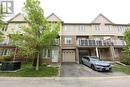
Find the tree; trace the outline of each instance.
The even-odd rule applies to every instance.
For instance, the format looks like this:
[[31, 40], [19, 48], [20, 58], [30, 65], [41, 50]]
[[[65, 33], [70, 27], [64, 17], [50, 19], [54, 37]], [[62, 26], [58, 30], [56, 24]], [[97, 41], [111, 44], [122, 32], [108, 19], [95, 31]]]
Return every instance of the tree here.
[[126, 54], [130, 55], [130, 29], [126, 29], [128, 30], [124, 33], [124, 39], [126, 43], [126, 45], [124, 49], [125, 53], [128, 53]]
[[18, 51], [23, 55], [32, 55], [30, 56], [34, 55], [34, 60], [33, 60], [35, 64], [32, 64], [37, 66], [35, 66], [36, 70], [39, 70], [39, 66], [41, 61], [41, 57], [43, 54], [43, 49], [46, 47], [52, 46], [55, 38], [58, 36], [59, 28], [59, 23], [52, 23], [48, 22], [44, 16], [44, 12], [42, 8], [40, 6], [40, 2], [37, 0], [26, 0], [24, 4], [24, 11], [26, 14], [26, 20], [28, 21], [29, 25], [29, 27], [22, 27], [22, 29], [24, 33], [22, 34], [21, 35], [18, 31], [17, 34], [15, 34], [11, 36], [17, 48], [21, 50]]
[[[4, 25], [3, 19], [3, 15], [4, 14], [0, 13], [0, 28], [1, 29], [0, 32], [0, 42], [2, 42], [4, 38], [3, 37], [4, 34], [2, 33], [2, 29]], [[1, 12], [1, 8], [0, 6], [0, 11]]]
[[130, 65], [130, 29], [127, 29], [127, 31], [125, 31], [124, 35], [124, 39], [126, 43], [126, 45], [123, 50], [123, 53], [120, 57], [120, 62], [121, 62], [127, 65]]

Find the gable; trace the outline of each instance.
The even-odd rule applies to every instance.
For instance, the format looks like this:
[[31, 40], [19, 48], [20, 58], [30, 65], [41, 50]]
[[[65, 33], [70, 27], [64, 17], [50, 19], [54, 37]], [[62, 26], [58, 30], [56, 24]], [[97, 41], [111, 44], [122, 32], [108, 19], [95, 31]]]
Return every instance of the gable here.
[[19, 22], [17, 21], [21, 22], [26, 21], [23, 14], [19, 13], [18, 14], [9, 20], [9, 22]]
[[112, 23], [110, 20], [103, 15], [101, 14], [100, 14], [91, 22], [94, 23]]
[[47, 17], [47, 20], [50, 21], [63, 21], [53, 13], [51, 15]]

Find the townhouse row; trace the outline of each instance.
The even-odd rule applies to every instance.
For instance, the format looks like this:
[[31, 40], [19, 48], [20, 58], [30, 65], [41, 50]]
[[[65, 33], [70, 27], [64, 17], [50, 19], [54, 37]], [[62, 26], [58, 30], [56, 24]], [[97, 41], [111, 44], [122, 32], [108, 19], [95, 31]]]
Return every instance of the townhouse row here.
[[[48, 22], [49, 21], [58, 22], [56, 21], [60, 22], [59, 41], [58, 40], [59, 44], [56, 47], [51, 50], [47, 49], [45, 49], [43, 57], [45, 59], [50, 60], [50, 62], [73, 62], [80, 63], [81, 61], [82, 56], [88, 55], [89, 56], [97, 56], [105, 60], [117, 60], [122, 53], [123, 53], [122, 50], [123, 48], [126, 44], [124, 40], [123, 39], [123, 34], [126, 30], [130, 28], [130, 24], [118, 24], [114, 23], [104, 16], [105, 15], [100, 14], [90, 23], [64, 23], [64, 21], [63, 21], [53, 13], [47, 17]], [[4, 33], [6, 38], [5, 41], [0, 44], [1, 51], [0, 49], [1, 56], [2, 55], [8, 55], [13, 51], [15, 50], [15, 46], [10, 45], [11, 41], [9, 37], [11, 33], [12, 35], [18, 31], [20, 32], [21, 30], [21, 26], [28, 26], [28, 22], [25, 20], [24, 16], [20, 13], [11, 19], [6, 23], [4, 28], [2, 29]]]

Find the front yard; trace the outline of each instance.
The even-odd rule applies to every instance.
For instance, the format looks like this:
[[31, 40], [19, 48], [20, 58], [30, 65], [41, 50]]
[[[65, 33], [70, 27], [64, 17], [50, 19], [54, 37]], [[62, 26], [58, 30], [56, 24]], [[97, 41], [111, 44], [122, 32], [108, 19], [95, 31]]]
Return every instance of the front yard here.
[[36, 70], [32, 68], [31, 64], [33, 63], [29, 62], [27, 63], [23, 63], [21, 68], [22, 69], [16, 72], [0, 72], [0, 76], [11, 77], [48, 77], [57, 76], [58, 74], [58, 67], [53, 67], [41, 66], [39, 70], [40, 71], [36, 71]]
[[117, 71], [122, 72], [126, 74], [130, 75], [130, 65], [122, 66], [124, 65], [114, 64], [113, 67], [113, 71]]

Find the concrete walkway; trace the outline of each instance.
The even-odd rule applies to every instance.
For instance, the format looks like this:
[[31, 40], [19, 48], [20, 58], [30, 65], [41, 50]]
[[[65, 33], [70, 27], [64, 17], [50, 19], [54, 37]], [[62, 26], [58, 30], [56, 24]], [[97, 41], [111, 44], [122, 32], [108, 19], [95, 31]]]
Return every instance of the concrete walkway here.
[[128, 76], [126, 74], [119, 72], [100, 72], [94, 71], [88, 67], [84, 65], [80, 64], [72, 63], [65, 63], [61, 65], [61, 72], [60, 76], [63, 77], [102, 77], [117, 76]]

